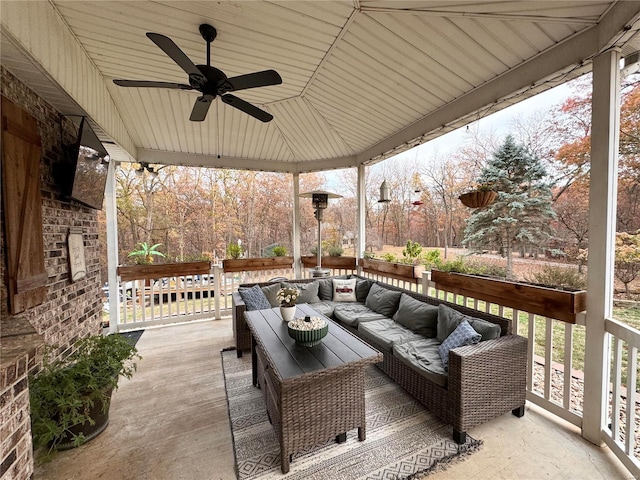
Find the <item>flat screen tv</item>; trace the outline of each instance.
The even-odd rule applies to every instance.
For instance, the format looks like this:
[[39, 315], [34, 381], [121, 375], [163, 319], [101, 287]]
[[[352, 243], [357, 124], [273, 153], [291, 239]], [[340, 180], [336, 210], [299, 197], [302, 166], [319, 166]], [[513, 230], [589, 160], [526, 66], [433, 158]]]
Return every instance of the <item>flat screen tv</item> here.
[[57, 173], [65, 197], [69, 199], [74, 200], [94, 209], [102, 209], [108, 169], [109, 155], [83, 116], [80, 125], [76, 142], [66, 148], [65, 161]]

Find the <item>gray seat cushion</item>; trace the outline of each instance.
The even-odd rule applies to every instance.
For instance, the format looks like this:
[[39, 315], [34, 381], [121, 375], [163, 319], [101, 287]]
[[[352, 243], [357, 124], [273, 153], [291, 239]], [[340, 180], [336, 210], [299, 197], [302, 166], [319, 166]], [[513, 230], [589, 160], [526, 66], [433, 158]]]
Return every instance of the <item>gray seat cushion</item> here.
[[334, 302], [326, 301], [317, 302], [308, 305], [319, 313], [329, 318], [333, 317], [334, 313]]
[[337, 302], [334, 309], [333, 314], [336, 319], [344, 323], [353, 327], [357, 327], [362, 322], [372, 321], [376, 320], [385, 319], [384, 315], [378, 313], [365, 306], [364, 304], [355, 302], [349, 303], [341, 302]]
[[438, 350], [440, 343], [434, 337], [407, 342], [394, 346], [393, 356], [413, 370], [422, 375], [434, 383], [442, 387], [447, 387], [448, 381], [447, 373]]
[[392, 352], [397, 345], [411, 341], [425, 339], [420, 335], [415, 333], [390, 319], [378, 320], [360, 323], [358, 326], [358, 333], [366, 340], [378, 346], [388, 352]]

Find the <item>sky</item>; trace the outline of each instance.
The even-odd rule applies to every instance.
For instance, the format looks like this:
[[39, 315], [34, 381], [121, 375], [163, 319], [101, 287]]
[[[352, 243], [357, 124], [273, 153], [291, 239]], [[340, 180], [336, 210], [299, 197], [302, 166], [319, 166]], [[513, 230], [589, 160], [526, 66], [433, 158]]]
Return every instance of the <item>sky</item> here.
[[[547, 110], [560, 104], [573, 93], [570, 83], [557, 86], [542, 93], [527, 99], [469, 124], [468, 128], [476, 133], [487, 133], [492, 132], [499, 137], [506, 137], [509, 132], [512, 120], [517, 117], [526, 117], [540, 110]], [[417, 158], [424, 159], [443, 157], [456, 150], [463, 144], [468, 133], [467, 126], [465, 126], [378, 163], [371, 167], [372, 171], [385, 168], [390, 163], [406, 161], [413, 161]], [[320, 172], [325, 176], [325, 188], [330, 191], [340, 191], [339, 171]]]

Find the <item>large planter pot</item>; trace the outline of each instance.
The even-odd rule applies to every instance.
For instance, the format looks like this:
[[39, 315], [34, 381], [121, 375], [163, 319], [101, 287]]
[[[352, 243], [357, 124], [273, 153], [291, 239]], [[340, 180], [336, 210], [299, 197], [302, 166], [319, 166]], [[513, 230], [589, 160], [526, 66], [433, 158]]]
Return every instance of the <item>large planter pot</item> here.
[[432, 270], [430, 280], [436, 284], [436, 288], [446, 291], [536, 314], [570, 323], [576, 323], [576, 315], [586, 309], [586, 290], [570, 291], [550, 288], [498, 279], [486, 278], [478, 276]]
[[380, 260], [360, 258], [359, 263], [360, 265], [365, 272], [379, 275], [414, 283], [418, 283], [422, 277], [425, 270], [424, 265], [414, 265], [397, 263]]
[[[322, 268], [343, 269], [350, 269], [355, 270], [357, 266], [356, 258], [349, 256], [321, 256]], [[301, 262], [305, 268], [314, 268], [317, 264], [317, 256], [301, 256]]]
[[494, 202], [497, 196], [497, 192], [490, 190], [478, 190], [469, 192], [463, 194], [458, 197], [461, 202], [466, 206], [472, 208], [480, 208], [485, 207], [489, 205]]
[[109, 422], [109, 410], [113, 388], [109, 387], [104, 390], [104, 396], [95, 401], [92, 406], [88, 406], [88, 414], [95, 423], [91, 424], [88, 422], [71, 427], [68, 434], [55, 446], [59, 450], [66, 450], [77, 447], [73, 440], [73, 435], [84, 435], [84, 444], [96, 437], [105, 430]]
[[265, 257], [242, 259], [229, 259], [223, 260], [223, 269], [225, 273], [234, 272], [268, 270], [274, 270], [289, 269], [293, 268], [293, 256], [282, 256], [280, 257]]

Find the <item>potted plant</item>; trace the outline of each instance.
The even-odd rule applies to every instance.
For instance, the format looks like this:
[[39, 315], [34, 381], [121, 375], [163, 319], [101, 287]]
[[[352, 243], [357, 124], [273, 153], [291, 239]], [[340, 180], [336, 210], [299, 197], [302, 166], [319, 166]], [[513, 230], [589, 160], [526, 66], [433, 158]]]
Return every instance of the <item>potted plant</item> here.
[[154, 256], [165, 258], [165, 254], [164, 254], [157, 249], [163, 244], [158, 244], [150, 245], [146, 242], [142, 242], [137, 244], [137, 250], [134, 250], [128, 254], [128, 257], [133, 257], [136, 264], [141, 265], [148, 265], [152, 264], [154, 260]]
[[283, 321], [287, 322], [292, 320], [295, 316], [296, 306], [296, 302], [300, 292], [297, 288], [291, 287], [283, 287], [278, 290], [277, 295], [277, 299], [280, 303], [280, 311]]
[[493, 184], [489, 183], [481, 183], [474, 189], [462, 194], [457, 198], [466, 206], [472, 208], [481, 208], [490, 205], [497, 198], [497, 192], [493, 190]]
[[42, 447], [46, 449], [44, 457], [49, 459], [54, 451], [76, 447], [92, 439], [105, 429], [109, 420], [109, 409], [112, 391], [117, 387], [120, 375], [130, 379], [136, 369], [136, 360], [141, 358], [132, 343], [124, 337], [115, 334], [106, 336], [98, 335], [85, 338], [76, 342], [74, 351], [66, 359], [50, 361], [46, 354], [42, 369], [29, 379], [32, 438], [34, 449]]

